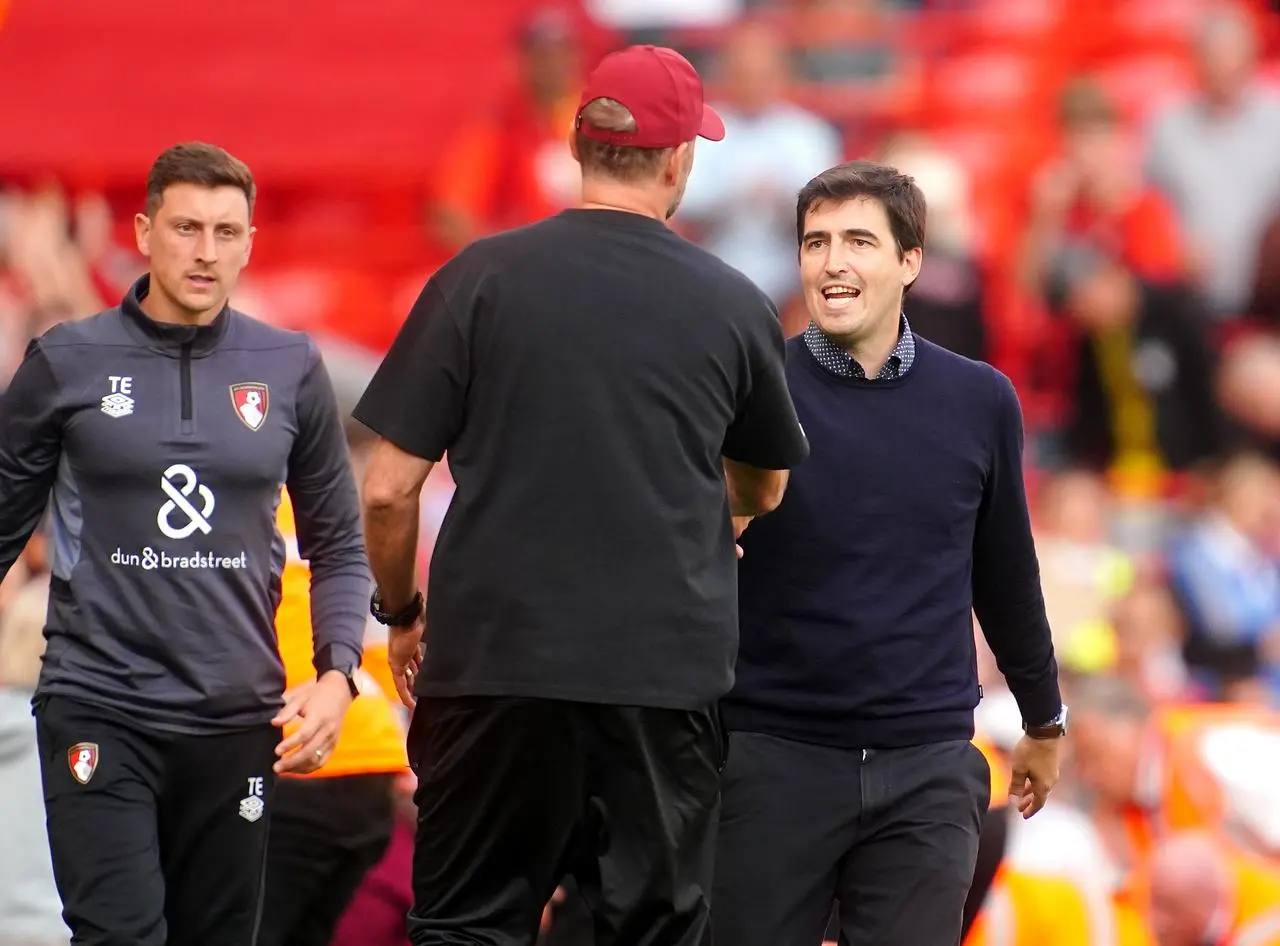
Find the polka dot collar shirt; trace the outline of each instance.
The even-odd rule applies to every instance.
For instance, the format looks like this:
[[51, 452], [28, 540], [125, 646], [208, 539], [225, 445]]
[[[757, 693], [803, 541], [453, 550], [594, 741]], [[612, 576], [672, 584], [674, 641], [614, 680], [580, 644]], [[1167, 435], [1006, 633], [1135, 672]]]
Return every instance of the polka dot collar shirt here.
[[[865, 371], [859, 363], [840, 346], [830, 339], [814, 322], [810, 322], [804, 333], [804, 340], [807, 348], [819, 364], [836, 376], [866, 379]], [[910, 369], [915, 357], [915, 344], [908, 321], [904, 314], [901, 318], [899, 340], [893, 351], [873, 380], [894, 380], [904, 376]]]

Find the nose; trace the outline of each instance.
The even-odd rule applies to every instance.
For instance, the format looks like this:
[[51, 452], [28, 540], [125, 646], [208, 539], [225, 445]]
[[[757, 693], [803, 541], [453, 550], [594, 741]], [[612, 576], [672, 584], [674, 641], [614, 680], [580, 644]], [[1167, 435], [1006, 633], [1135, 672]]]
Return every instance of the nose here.
[[845, 248], [838, 242], [834, 242], [828, 249], [826, 257], [825, 268], [828, 275], [835, 277], [846, 275], [850, 270], [849, 260]]
[[217, 262], [217, 243], [215, 235], [212, 230], [203, 229], [197, 241], [196, 256], [198, 262], [211, 264]]

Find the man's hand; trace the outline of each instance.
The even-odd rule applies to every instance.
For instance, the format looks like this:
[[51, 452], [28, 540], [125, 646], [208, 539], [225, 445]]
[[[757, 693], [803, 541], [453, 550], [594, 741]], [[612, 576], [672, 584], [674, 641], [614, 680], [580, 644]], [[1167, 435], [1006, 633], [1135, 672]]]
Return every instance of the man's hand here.
[[1014, 747], [1011, 758], [1012, 772], [1009, 795], [1024, 819], [1028, 819], [1044, 807], [1050, 793], [1059, 780], [1062, 738], [1037, 739], [1024, 735]]
[[320, 768], [328, 759], [339, 736], [343, 719], [353, 700], [345, 674], [335, 670], [323, 674], [318, 681], [307, 683], [285, 694], [286, 704], [272, 722], [282, 729], [299, 718], [302, 722], [293, 733], [282, 740], [275, 751], [279, 759], [273, 767], [277, 773], [307, 774]]
[[425, 629], [425, 619], [420, 615], [412, 626], [405, 628], [390, 628], [388, 640], [388, 664], [399, 696], [403, 704], [411, 709], [415, 707], [414, 685], [421, 668], [422, 659], [421, 644]]

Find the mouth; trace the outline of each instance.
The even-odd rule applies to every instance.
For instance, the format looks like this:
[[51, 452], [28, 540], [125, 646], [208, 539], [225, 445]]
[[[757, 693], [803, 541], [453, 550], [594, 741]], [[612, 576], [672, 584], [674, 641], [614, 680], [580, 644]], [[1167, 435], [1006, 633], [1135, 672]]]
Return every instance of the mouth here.
[[837, 309], [845, 308], [852, 305], [855, 300], [861, 296], [861, 290], [856, 287], [844, 285], [832, 285], [823, 288], [822, 295], [827, 304], [828, 308]]
[[192, 274], [187, 277], [188, 282], [197, 287], [203, 288], [207, 288], [211, 287], [215, 284], [216, 280], [211, 276], [200, 274]]

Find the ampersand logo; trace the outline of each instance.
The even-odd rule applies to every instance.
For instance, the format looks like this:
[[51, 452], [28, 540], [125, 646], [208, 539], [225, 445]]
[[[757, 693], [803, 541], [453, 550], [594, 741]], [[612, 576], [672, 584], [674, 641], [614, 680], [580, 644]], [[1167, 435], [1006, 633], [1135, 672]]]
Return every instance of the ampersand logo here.
[[[211, 530], [209, 519], [215, 507], [215, 496], [208, 487], [200, 483], [194, 469], [184, 464], [174, 464], [164, 471], [160, 486], [169, 499], [160, 508], [157, 515], [157, 525], [164, 535], [173, 539], [186, 539], [198, 530], [207, 536]], [[180, 511], [186, 522], [176, 526], [171, 518]], [[194, 493], [198, 495], [201, 506], [199, 510], [188, 500]]]

